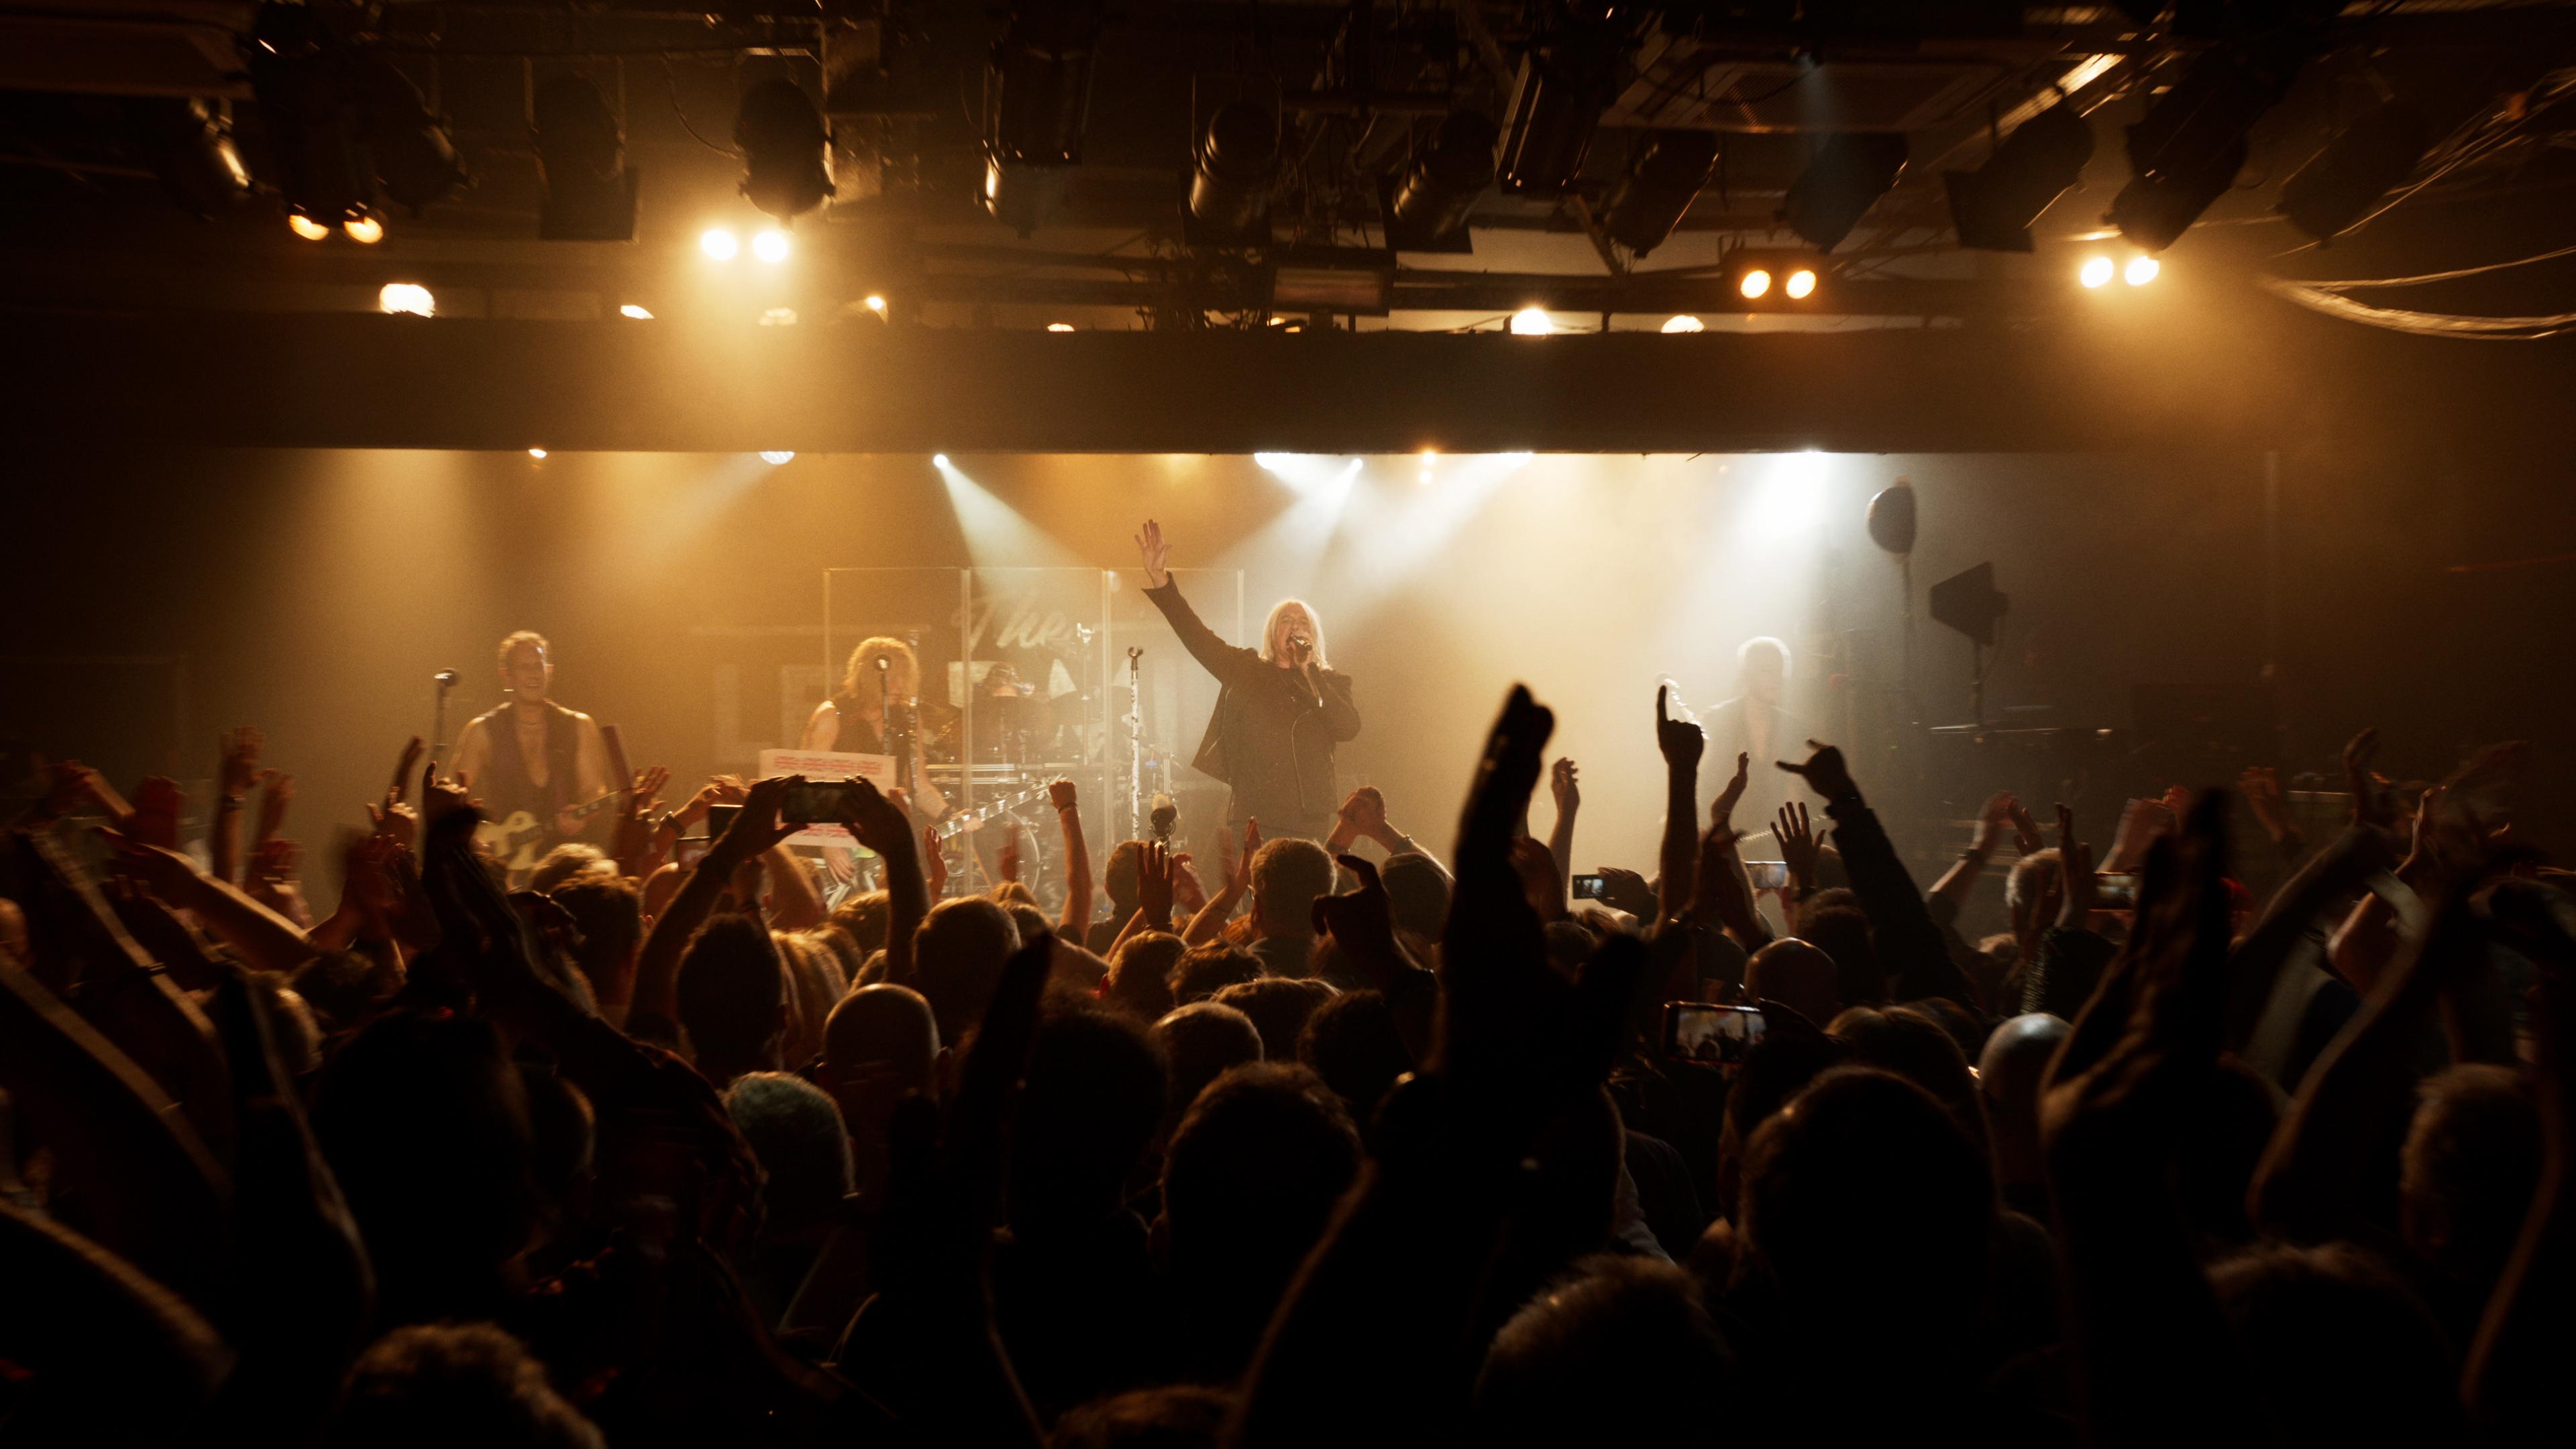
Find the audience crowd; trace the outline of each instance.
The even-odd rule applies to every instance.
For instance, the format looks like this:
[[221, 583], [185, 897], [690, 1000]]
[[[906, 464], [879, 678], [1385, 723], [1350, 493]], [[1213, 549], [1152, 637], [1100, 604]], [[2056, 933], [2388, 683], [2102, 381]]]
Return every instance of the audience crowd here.
[[[1242, 833], [1206, 875], [1156, 842], [1117, 843], [1093, 881], [1072, 786], [1055, 787], [1072, 877], [954, 895], [937, 834], [864, 784], [851, 823], [879, 884], [830, 906], [831, 875], [787, 844], [783, 781], [714, 780], [665, 811], [663, 770], [627, 780], [608, 848], [561, 847], [518, 880], [478, 846], [472, 784], [423, 765], [417, 740], [337, 848], [327, 909], [284, 830], [292, 788], [247, 729], [221, 741], [217, 810], [196, 840], [173, 782], [147, 778], [129, 797], [77, 762], [0, 839], [0, 1443], [181, 1445], [1682, 1445], [1973, 1441], [1990, 1445], [2526, 1441], [2545, 1433], [2576, 1326], [2570, 1031], [2576, 1028], [2576, 896], [2507, 829], [2514, 746], [2403, 792], [2373, 772], [2367, 733], [2347, 752], [2350, 822], [2334, 840], [2301, 839], [2271, 774], [2134, 803], [2100, 857], [2062, 806], [2048, 826], [1998, 795], [1950, 870], [1921, 889], [1833, 746], [1786, 762], [1709, 758], [1698, 726], [1655, 713], [1669, 802], [1659, 859], [1601, 873], [1603, 900], [1569, 900], [1580, 776], [1548, 755], [1550, 711], [1516, 688], [1490, 731], [1444, 860], [1392, 826], [1375, 791], [1353, 792], [1325, 842]], [[1666, 1008], [1691, 1001], [1757, 1007], [1761, 1035], [1735, 1062], [1670, 1049]], [[2250, 808], [2279, 858], [2232, 872], [2228, 814]], [[1808, 796], [1761, 822], [1733, 818], [1756, 770]], [[1789, 883], [1755, 890], [1745, 826], [1776, 839]], [[2000, 930], [1970, 935], [1988, 868], [2006, 869]], [[1544, 784], [1553, 831], [1527, 826]]]

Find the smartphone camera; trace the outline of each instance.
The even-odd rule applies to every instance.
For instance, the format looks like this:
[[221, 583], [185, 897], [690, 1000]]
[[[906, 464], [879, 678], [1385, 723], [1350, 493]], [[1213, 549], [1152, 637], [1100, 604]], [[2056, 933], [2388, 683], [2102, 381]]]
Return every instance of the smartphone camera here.
[[1752, 889], [1777, 891], [1787, 889], [1790, 883], [1788, 868], [1784, 861], [1745, 861]]
[[2142, 877], [2133, 873], [2107, 873], [2097, 873], [2095, 880], [2095, 908], [2106, 911], [2133, 911], [2136, 906]]
[[1663, 1022], [1663, 1054], [1669, 1059], [1729, 1067], [1739, 1066], [1753, 1045], [1763, 1039], [1765, 1022], [1760, 1008], [1677, 1001], [1666, 1004]]
[[1570, 878], [1571, 892], [1573, 899], [1603, 901], [1609, 900], [1606, 877], [1600, 874], [1575, 874]]
[[780, 820], [794, 824], [828, 823], [848, 824], [854, 821], [857, 797], [856, 781], [838, 781], [809, 781], [789, 786], [781, 796]]

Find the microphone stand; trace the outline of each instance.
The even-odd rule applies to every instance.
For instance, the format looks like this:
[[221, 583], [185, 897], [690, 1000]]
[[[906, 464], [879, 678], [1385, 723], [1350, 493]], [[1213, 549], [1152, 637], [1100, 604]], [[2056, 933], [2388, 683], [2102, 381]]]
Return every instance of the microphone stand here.
[[1130, 747], [1128, 805], [1129, 828], [1125, 839], [1142, 839], [1145, 821], [1143, 722], [1141, 703], [1141, 647], [1131, 647], [1127, 651], [1129, 667], [1130, 709], [1125, 721], [1128, 727]]
[[445, 716], [449, 692], [459, 679], [458, 672], [452, 669], [439, 671], [433, 678], [436, 689], [429, 761], [433, 768], [441, 763], [446, 746], [445, 733]]

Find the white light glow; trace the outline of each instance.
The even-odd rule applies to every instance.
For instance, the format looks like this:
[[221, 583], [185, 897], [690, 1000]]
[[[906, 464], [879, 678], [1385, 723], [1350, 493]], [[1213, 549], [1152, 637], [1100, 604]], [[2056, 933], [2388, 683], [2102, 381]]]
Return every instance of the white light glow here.
[[2111, 280], [2115, 270], [2113, 261], [2108, 256], [2095, 256], [2084, 261], [2079, 271], [2079, 282], [2086, 288], [2099, 288]]
[[543, 448], [531, 448], [527, 450], [528, 454], [533, 460], [542, 461], [548, 456], [548, 451]]
[[758, 457], [764, 462], [772, 466], [780, 466], [792, 461], [797, 456], [793, 451], [777, 450], [763, 450], [758, 453]]
[[766, 326], [791, 326], [797, 323], [798, 315], [792, 308], [776, 307], [764, 310], [760, 318], [760, 324]]
[[738, 253], [740, 244], [735, 234], [725, 228], [710, 228], [701, 235], [700, 242], [701, 250], [710, 258], [719, 261], [732, 260]]
[[435, 306], [433, 294], [424, 286], [414, 283], [387, 283], [379, 290], [379, 309], [387, 315], [412, 315], [426, 318], [434, 315]]
[[2142, 286], [2154, 280], [2160, 274], [2160, 262], [2152, 256], [2141, 255], [2130, 259], [2123, 272], [2124, 282], [2133, 287]]
[[1046, 331], [1058, 333], [1068, 333], [1076, 330], [1073, 324], [1062, 322], [1055, 322], [1047, 325]]
[[1800, 268], [1789, 275], [1785, 285], [1786, 295], [1794, 300], [1802, 300], [1813, 293], [1817, 284], [1817, 274], [1812, 270]]
[[756, 234], [752, 243], [753, 254], [762, 262], [774, 264], [786, 261], [793, 247], [787, 232], [774, 228], [768, 228]]
[[863, 299], [863, 304], [868, 310], [883, 315], [887, 309], [887, 301], [882, 295], [870, 294]]
[[628, 303], [621, 306], [619, 310], [623, 317], [635, 320], [653, 320], [654, 314], [639, 304]]
[[1691, 315], [1675, 315], [1662, 324], [1660, 331], [1665, 334], [1683, 334], [1704, 332], [1706, 326], [1699, 317]]
[[1543, 309], [1534, 306], [1522, 309], [1511, 316], [1508, 329], [1513, 335], [1530, 336], [1548, 336], [1555, 330], [1549, 316]]
[[381, 221], [371, 216], [361, 215], [344, 219], [341, 229], [353, 240], [362, 244], [371, 245], [381, 241], [386, 233]]
[[935, 453], [931, 460], [934, 467], [945, 470], [952, 466], [948, 455], [941, 453]]
[[299, 238], [310, 241], [320, 241], [328, 238], [332, 231], [330, 227], [300, 213], [290, 213], [287, 219], [291, 230]]
[[1758, 543], [1777, 544], [1813, 530], [1823, 522], [1826, 502], [1826, 463], [1821, 453], [1810, 450], [1769, 459], [1750, 501], [1746, 518], [1747, 533]]
[[1739, 281], [1739, 294], [1747, 299], [1759, 299], [1767, 294], [1772, 284], [1772, 275], [1766, 269], [1756, 268], [1744, 273]]

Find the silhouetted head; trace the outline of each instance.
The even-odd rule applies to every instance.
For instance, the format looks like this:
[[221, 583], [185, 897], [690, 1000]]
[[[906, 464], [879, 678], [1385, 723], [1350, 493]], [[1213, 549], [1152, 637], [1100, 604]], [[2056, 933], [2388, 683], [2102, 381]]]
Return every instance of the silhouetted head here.
[[421, 1324], [394, 1330], [368, 1348], [352, 1366], [326, 1441], [331, 1449], [445, 1449], [468, 1444], [499, 1449], [596, 1449], [605, 1443], [597, 1429], [551, 1387], [545, 1367], [510, 1334], [490, 1323]]
[[2210, 1273], [2222, 1308], [2233, 1325], [2253, 1383], [2271, 1411], [2267, 1417], [2288, 1442], [2323, 1444], [2427, 1444], [2459, 1442], [2462, 1429], [2451, 1351], [2428, 1308], [2400, 1279], [2356, 1248], [2341, 1244], [2313, 1248], [2270, 1243], [2219, 1264]]
[[1009, 1221], [1016, 1232], [1095, 1221], [1120, 1211], [1122, 1186], [1139, 1163], [1163, 1116], [1167, 1084], [1165, 1064], [1141, 1026], [1122, 1015], [1088, 1006], [1051, 1010], [1042, 1018], [1022, 1094], [1009, 1163]]
[[890, 899], [886, 891], [878, 890], [850, 896], [831, 912], [830, 923], [844, 932], [856, 947], [862, 959], [885, 946], [890, 923]]
[[1111, 906], [1113, 921], [1122, 926], [1138, 907], [1142, 863], [1147, 849], [1147, 842], [1135, 840], [1121, 841], [1110, 853], [1103, 869], [1103, 888]]
[[830, 1096], [801, 1078], [782, 1072], [759, 1072], [739, 1077], [725, 1094], [726, 1109], [763, 1170], [764, 1237], [772, 1240], [805, 1238], [839, 1220], [844, 1199], [855, 1189], [853, 1157], [841, 1115]]
[[1176, 1006], [1184, 1006], [1213, 997], [1216, 992], [1228, 986], [1259, 979], [1261, 975], [1260, 959], [1237, 947], [1219, 941], [1189, 947], [1171, 972], [1171, 986]]
[[1295, 1271], [1318, 1240], [1359, 1168], [1361, 1144], [1340, 1100], [1311, 1070], [1286, 1063], [1252, 1063], [1231, 1069], [1204, 1088], [1184, 1114], [1166, 1150], [1162, 1174], [1163, 1216], [1156, 1232], [1194, 1344], [1193, 1358], [1219, 1373], [1241, 1368]]
[[1160, 931], [1140, 931], [1119, 944], [1111, 958], [1103, 996], [1107, 1001], [1150, 1023], [1169, 1013], [1175, 1005], [1169, 979], [1187, 948], [1180, 936]]
[[631, 1000], [634, 974], [642, 937], [641, 897], [633, 882], [615, 876], [571, 881], [552, 892], [551, 898], [572, 917], [581, 940], [573, 962], [588, 982], [602, 1010], [617, 1020]]
[[1890, 1071], [1922, 1088], [1939, 1100], [1982, 1156], [1985, 1151], [1987, 1131], [1970, 1066], [1955, 1040], [1931, 1017], [1910, 1004], [1882, 1009], [1861, 1006], [1835, 1016], [1827, 1033], [1844, 1046], [1845, 1062]]
[[1735, 1387], [1734, 1357], [1701, 1303], [1696, 1281], [1673, 1264], [1600, 1254], [1580, 1261], [1516, 1313], [1494, 1338], [1474, 1392], [1474, 1443], [1545, 1449], [1581, 1444], [1668, 1448], [1725, 1443], [1741, 1418], [1726, 1411]]
[[681, 962], [675, 985], [679, 1018], [698, 1068], [720, 1088], [745, 1072], [778, 1069], [787, 1016], [784, 970], [770, 932], [757, 916], [734, 914], [714, 917], [692, 939]]
[[980, 1021], [1001, 978], [1003, 967], [1021, 945], [1018, 927], [1008, 912], [991, 900], [969, 897], [943, 901], [928, 912], [915, 933], [916, 972], [921, 993], [931, 1004], [943, 1042], [956, 1043]]
[[1365, 1123], [1397, 1080], [1415, 1067], [1386, 998], [1378, 991], [1364, 990], [1344, 993], [1322, 1004], [1308, 1017], [1297, 1043], [1298, 1060], [1312, 1069], [1335, 1091], [1356, 1120]]
[[1766, 705], [1777, 705], [1782, 697], [1790, 666], [1790, 651], [1785, 642], [1770, 636], [1758, 636], [1745, 641], [1738, 649], [1738, 689], [1744, 696]]
[[1198, 1385], [1172, 1385], [1111, 1395], [1071, 1408], [1058, 1418], [1047, 1441], [1048, 1449], [1217, 1449], [1224, 1426], [1236, 1403], [1233, 1393]]
[[2540, 1174], [2541, 1127], [2532, 1080], [2520, 1070], [2492, 1063], [2453, 1066], [2423, 1082], [2401, 1157], [2401, 1217], [2407, 1241], [2423, 1259], [2453, 1279], [2474, 1287], [2493, 1284], [2516, 1245]]
[[1260, 936], [1292, 940], [1310, 939], [1313, 935], [1313, 901], [1333, 891], [1335, 864], [1321, 846], [1307, 839], [1283, 838], [1265, 842], [1255, 855], [1251, 866], [1252, 918]]
[[1237, 1009], [1211, 1000], [1179, 1007], [1153, 1025], [1152, 1037], [1168, 1063], [1170, 1117], [1176, 1120], [1206, 1085], [1231, 1067], [1263, 1060], [1263, 1041], [1253, 1020]]
[[1831, 904], [1816, 905], [1812, 902], [1800, 910], [1795, 924], [1796, 935], [1826, 954], [1835, 965], [1836, 997], [1846, 1007], [1871, 1003], [1883, 997], [1884, 987], [1866, 914], [1855, 906]]
[[2048, 1013], [2031, 1013], [2005, 1020], [1990, 1033], [1979, 1060], [1978, 1087], [1988, 1121], [1996, 1176], [2006, 1188], [2033, 1188], [2045, 1183], [2038, 1133], [2038, 1106], [2046, 1069], [2068, 1033], [2068, 1022]]
[[1319, 981], [1273, 977], [1267, 977], [1226, 987], [1210, 998], [1241, 1011], [1253, 1021], [1261, 1034], [1266, 1059], [1274, 1061], [1296, 1061], [1298, 1040], [1309, 1016], [1334, 995], [1332, 988]]
[[1826, 952], [1809, 942], [1796, 937], [1781, 937], [1754, 951], [1746, 967], [1745, 995], [1757, 1002], [1776, 1002], [1789, 1006], [1811, 1023], [1831, 1021], [1841, 1008], [1834, 961]]

